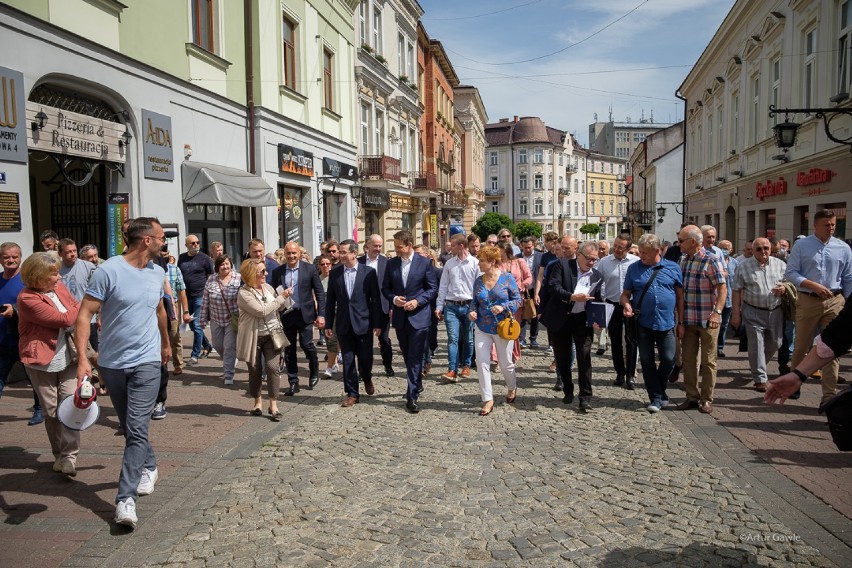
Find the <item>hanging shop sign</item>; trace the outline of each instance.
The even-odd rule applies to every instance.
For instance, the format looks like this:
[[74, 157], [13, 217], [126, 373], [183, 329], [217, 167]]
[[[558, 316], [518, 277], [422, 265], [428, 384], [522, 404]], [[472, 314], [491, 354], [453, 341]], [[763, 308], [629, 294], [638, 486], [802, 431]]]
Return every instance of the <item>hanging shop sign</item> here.
[[108, 214], [107, 218], [108, 232], [108, 247], [109, 257], [115, 256], [123, 252], [125, 244], [121, 230], [123, 224], [129, 217], [129, 193], [116, 193], [108, 195]]
[[756, 197], [762, 201], [764, 198], [774, 196], [787, 194], [787, 182], [782, 176], [776, 181], [768, 180], [765, 182], [757, 182], [755, 187]]
[[353, 181], [357, 181], [359, 178], [357, 169], [355, 166], [348, 164], [329, 158], [323, 158], [322, 162], [323, 166], [323, 175]]
[[27, 127], [23, 73], [3, 67], [0, 67], [0, 119], [0, 161], [27, 163]]
[[142, 121], [144, 137], [143, 145], [144, 161], [144, 178], [174, 181], [174, 172], [171, 117], [144, 109], [142, 109]]
[[364, 208], [368, 209], [389, 210], [390, 208], [390, 195], [388, 191], [375, 189], [364, 188]]
[[29, 148], [71, 156], [122, 163], [126, 160], [126, 148], [122, 137], [126, 131], [126, 125], [28, 101], [26, 104], [27, 124], [40, 124], [39, 113], [43, 113], [44, 127], [28, 129], [28, 144]]
[[279, 167], [279, 171], [307, 177], [313, 177], [314, 173], [313, 158], [313, 153], [284, 144], [278, 144]]

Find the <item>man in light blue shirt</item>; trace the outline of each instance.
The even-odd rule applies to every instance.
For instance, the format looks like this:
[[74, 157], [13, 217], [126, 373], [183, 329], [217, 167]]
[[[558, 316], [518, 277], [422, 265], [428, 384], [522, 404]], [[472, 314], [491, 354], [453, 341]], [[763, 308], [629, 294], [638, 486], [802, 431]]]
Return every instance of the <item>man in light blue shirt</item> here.
[[449, 370], [442, 378], [455, 382], [461, 377], [469, 377], [473, 353], [473, 324], [468, 318], [474, 283], [479, 275], [478, 259], [468, 253], [466, 235], [456, 234], [451, 239], [451, 251], [453, 255], [444, 266], [438, 293], [435, 314], [438, 320], [444, 319], [448, 337], [448, 348]]
[[[796, 241], [788, 260], [785, 278], [798, 288], [796, 312], [796, 336], [792, 364], [793, 369], [802, 361], [812, 345], [815, 334], [828, 325], [840, 312], [845, 304], [845, 298], [852, 294], [852, 250], [847, 244], [833, 236], [836, 228], [836, 214], [830, 210], [820, 210], [814, 216], [814, 234]], [[836, 359], [822, 369], [822, 402], [835, 394], [840, 362]]]
[[[166, 364], [171, 355], [167, 329], [167, 315], [162, 301], [165, 279], [164, 270], [153, 263], [165, 241], [164, 230], [156, 218], [143, 217], [132, 220], [127, 227], [127, 254], [111, 257], [93, 274], [80, 308], [75, 328], [75, 340], [79, 353], [84, 353], [89, 339], [91, 318], [99, 311], [102, 328], [99, 356], [100, 377], [106, 382], [111, 400], [125, 434], [125, 447], [119, 482], [115, 521], [132, 529], [137, 525], [136, 502], [138, 496], [152, 493], [158, 477], [156, 458], [148, 438], [148, 428], [160, 386], [161, 366]], [[93, 371], [87, 357], [79, 357], [77, 372], [78, 384]]]

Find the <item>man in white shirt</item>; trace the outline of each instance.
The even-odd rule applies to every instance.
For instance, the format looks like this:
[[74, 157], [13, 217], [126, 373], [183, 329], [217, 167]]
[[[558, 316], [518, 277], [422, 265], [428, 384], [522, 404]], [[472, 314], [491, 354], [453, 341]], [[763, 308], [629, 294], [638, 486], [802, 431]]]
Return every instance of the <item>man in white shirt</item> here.
[[[358, 258], [358, 262], [376, 270], [380, 286], [383, 281], [388, 258], [380, 252], [382, 252], [384, 240], [379, 234], [373, 234], [365, 241], [365, 250], [366, 254]], [[389, 378], [395, 375], [392, 363], [393, 354], [391, 342], [389, 336], [389, 319], [388, 315], [390, 306], [388, 300], [382, 294], [381, 299], [381, 307], [384, 319], [380, 324], [382, 331], [379, 338], [380, 353], [386, 374]]]
[[473, 324], [468, 318], [474, 283], [479, 274], [478, 260], [468, 253], [466, 236], [459, 234], [451, 238], [451, 251], [454, 255], [445, 264], [440, 282], [435, 313], [438, 320], [444, 319], [448, 337], [448, 349], [449, 369], [443, 378], [456, 383], [459, 377], [470, 377], [470, 369], [473, 353]]
[[639, 260], [637, 256], [627, 253], [633, 242], [629, 234], [624, 233], [615, 239], [613, 246], [613, 253], [602, 258], [595, 267], [603, 278], [603, 288], [602, 295], [605, 301], [615, 306], [612, 316], [607, 329], [609, 335], [616, 374], [615, 386], [625, 385], [628, 390], [633, 390], [635, 386], [635, 377], [637, 357], [637, 344], [627, 340], [624, 330], [625, 319], [619, 305], [619, 301], [623, 291], [625, 276], [630, 265]]

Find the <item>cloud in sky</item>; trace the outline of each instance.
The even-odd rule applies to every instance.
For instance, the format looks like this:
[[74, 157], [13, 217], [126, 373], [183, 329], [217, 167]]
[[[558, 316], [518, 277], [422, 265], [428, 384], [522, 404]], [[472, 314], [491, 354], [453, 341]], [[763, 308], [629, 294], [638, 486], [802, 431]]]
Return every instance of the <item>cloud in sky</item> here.
[[[514, 116], [540, 116], [549, 126], [573, 132], [584, 146], [588, 144], [588, 127], [597, 112], [599, 120], [608, 120], [610, 106], [615, 121], [649, 119], [652, 112], [656, 122], [677, 122], [683, 116], [683, 105], [674, 94], [733, 5], [734, 0], [601, 0], [592, 3], [569, 0], [419, 0], [425, 12], [423, 21], [429, 36], [442, 42], [462, 82], [478, 87], [491, 122]], [[550, 58], [540, 56], [563, 50]]]

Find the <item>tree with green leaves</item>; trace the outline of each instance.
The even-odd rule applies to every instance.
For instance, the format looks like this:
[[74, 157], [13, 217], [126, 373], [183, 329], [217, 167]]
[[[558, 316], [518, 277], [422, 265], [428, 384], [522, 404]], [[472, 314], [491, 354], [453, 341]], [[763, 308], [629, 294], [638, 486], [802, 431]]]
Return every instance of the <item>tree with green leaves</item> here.
[[600, 231], [600, 225], [593, 223], [589, 223], [581, 226], [579, 230], [581, 234], [586, 235], [598, 235]]
[[504, 214], [493, 212], [486, 212], [470, 230], [484, 242], [490, 234], [497, 234], [501, 228], [506, 228], [514, 234], [514, 225], [509, 217]]
[[528, 236], [534, 236], [537, 240], [541, 238], [543, 230], [540, 224], [528, 220], [524, 220], [519, 222], [515, 225], [515, 229], [513, 233], [516, 238], [520, 240], [521, 239]]

